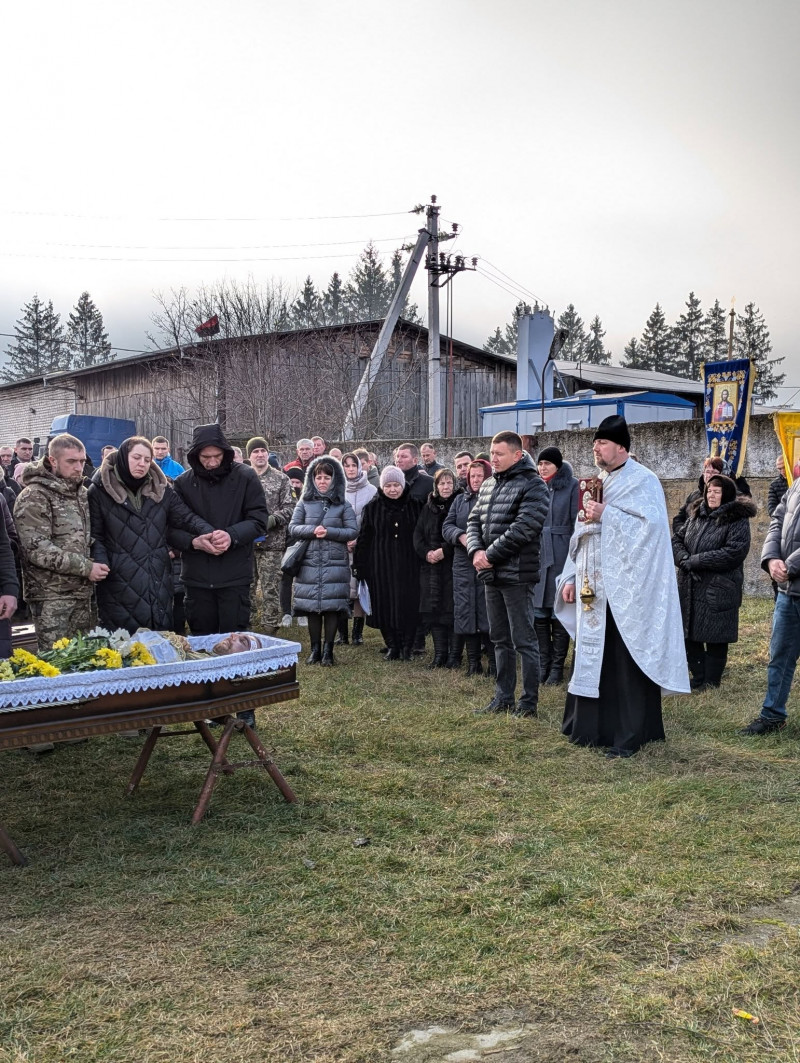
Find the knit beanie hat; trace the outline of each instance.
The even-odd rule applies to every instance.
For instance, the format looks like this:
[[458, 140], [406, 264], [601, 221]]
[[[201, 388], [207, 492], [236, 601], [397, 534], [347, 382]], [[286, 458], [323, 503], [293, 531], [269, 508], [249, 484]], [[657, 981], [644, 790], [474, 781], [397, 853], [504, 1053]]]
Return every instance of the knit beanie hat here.
[[406, 481], [404, 474], [398, 467], [390, 465], [385, 467], [380, 474], [380, 486], [383, 490], [388, 483], [395, 482], [405, 487]]
[[554, 465], [558, 468], [561, 468], [563, 461], [563, 457], [560, 451], [557, 447], [552, 446], [545, 448], [538, 453], [537, 462], [546, 461]]
[[631, 443], [630, 435], [627, 424], [624, 418], [618, 415], [612, 415], [604, 419], [598, 427], [593, 437], [593, 440], [606, 440], [614, 442], [623, 447], [626, 451], [630, 451]]
[[263, 448], [269, 452], [269, 446], [266, 440], [262, 437], [256, 436], [247, 441], [246, 448], [246, 454], [249, 459], [253, 450], [259, 448]]

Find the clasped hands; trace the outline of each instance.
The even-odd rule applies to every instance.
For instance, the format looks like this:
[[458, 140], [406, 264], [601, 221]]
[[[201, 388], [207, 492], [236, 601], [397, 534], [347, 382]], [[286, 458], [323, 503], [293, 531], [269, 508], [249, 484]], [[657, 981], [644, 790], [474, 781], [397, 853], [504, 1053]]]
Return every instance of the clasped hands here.
[[196, 537], [192, 540], [192, 547], [215, 556], [220, 555], [228, 550], [231, 545], [231, 537], [226, 531], [219, 529]]
[[438, 563], [444, 559], [444, 553], [442, 548], [438, 548], [435, 550], [429, 550], [426, 555], [426, 561], [431, 564]]
[[777, 583], [783, 583], [787, 581], [789, 577], [788, 569], [784, 561], [780, 559], [771, 559], [768, 564], [769, 573], [772, 579]]

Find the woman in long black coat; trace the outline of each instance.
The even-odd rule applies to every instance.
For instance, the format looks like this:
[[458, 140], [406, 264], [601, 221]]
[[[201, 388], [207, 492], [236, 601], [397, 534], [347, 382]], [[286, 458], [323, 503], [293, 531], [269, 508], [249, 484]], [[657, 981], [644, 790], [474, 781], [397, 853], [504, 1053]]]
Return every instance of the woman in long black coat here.
[[445, 668], [454, 657], [453, 611], [452, 545], [443, 538], [442, 527], [455, 498], [455, 475], [449, 468], [440, 468], [434, 476], [434, 489], [420, 513], [414, 533], [414, 546], [420, 561], [420, 615], [423, 623], [430, 626], [434, 648], [434, 655], [429, 668]]
[[550, 496], [549, 510], [541, 534], [540, 577], [534, 589], [534, 622], [540, 654], [540, 682], [550, 685], [561, 684], [570, 639], [568, 632], [553, 615], [557, 578], [562, 572], [568, 553], [570, 539], [574, 529], [578, 510], [578, 481], [571, 466], [556, 447], [547, 447], [538, 454], [538, 470], [548, 489]]
[[457, 495], [450, 509], [442, 529], [443, 538], [453, 547], [453, 597], [455, 638], [466, 640], [468, 667], [468, 675], [482, 675], [481, 652], [482, 643], [486, 650], [488, 658], [487, 674], [492, 676], [496, 674], [493, 649], [489, 636], [489, 627], [484, 588], [466, 551], [466, 531], [468, 518], [477, 499], [481, 484], [492, 474], [490, 465], [482, 460], [470, 462], [467, 472], [467, 488]]
[[151, 443], [143, 437], [131, 437], [122, 443], [118, 451], [105, 459], [99, 471], [99, 480], [91, 483], [88, 493], [90, 511], [93, 561], [110, 566], [107, 578], [96, 585], [98, 613], [101, 624], [110, 629], [123, 628], [132, 634], [140, 627], [156, 630], [171, 630], [173, 621], [173, 568], [166, 536], [168, 528], [179, 528], [196, 538], [213, 531], [213, 527], [192, 512], [167, 483], [166, 478], [154, 461]]
[[743, 564], [750, 547], [750, 520], [756, 515], [757, 507], [749, 498], [737, 494], [736, 485], [729, 477], [718, 474], [712, 476], [706, 484], [703, 498], [689, 507], [688, 520], [672, 535], [673, 554], [678, 570], [678, 584], [687, 654], [693, 690], [719, 686], [726, 662], [729, 644], [738, 640], [738, 622], [743, 586]]
[[394, 466], [388, 466], [381, 472], [379, 493], [365, 506], [353, 557], [353, 570], [358, 579], [366, 581], [370, 593], [371, 613], [367, 621], [370, 626], [379, 628], [388, 647], [386, 660], [410, 660], [419, 615], [419, 560], [412, 540], [422, 504], [411, 497], [403, 472]]

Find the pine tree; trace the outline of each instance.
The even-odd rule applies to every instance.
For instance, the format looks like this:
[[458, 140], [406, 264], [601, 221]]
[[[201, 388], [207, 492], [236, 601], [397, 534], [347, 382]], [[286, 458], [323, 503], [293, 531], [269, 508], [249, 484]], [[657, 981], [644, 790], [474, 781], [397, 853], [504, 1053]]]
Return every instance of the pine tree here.
[[393, 291], [391, 278], [380, 262], [379, 253], [371, 242], [363, 251], [357, 264], [351, 273], [345, 291], [345, 302], [349, 321], [367, 321], [379, 319], [385, 316]]
[[717, 299], [712, 307], [706, 313], [703, 324], [703, 344], [704, 356], [703, 361], [719, 361], [727, 359], [728, 343], [728, 336], [726, 324], [726, 315]]
[[578, 314], [574, 305], [571, 302], [558, 319], [558, 328], [569, 330], [569, 336], [561, 350], [560, 357], [566, 361], [586, 361], [585, 353], [587, 339], [582, 319]]
[[45, 306], [35, 294], [30, 303], [25, 304], [23, 315], [15, 324], [16, 342], [8, 347], [9, 360], [2, 374], [3, 381], [8, 382], [32, 376], [43, 376], [69, 367], [63, 328], [60, 323], [60, 316], [54, 312], [52, 300]]
[[624, 352], [621, 364], [624, 368], [635, 369], [648, 369], [652, 367], [645, 363], [644, 354], [641, 345], [636, 337], [632, 337], [629, 342], [624, 348]]
[[107, 361], [112, 357], [111, 346], [107, 334], [104, 330], [103, 317], [88, 293], [83, 291], [74, 309], [75, 313], [70, 313], [67, 325], [66, 344], [69, 352], [70, 368], [80, 368]]
[[513, 311], [511, 320], [502, 330], [499, 326], [493, 335], [489, 337], [484, 344], [483, 349], [495, 354], [516, 358], [518, 342], [519, 318], [524, 314], [532, 314], [532, 309], [526, 302], [520, 301], [516, 305]]
[[583, 361], [594, 364], [603, 365], [610, 365], [610, 353], [606, 351], [603, 339], [606, 333], [597, 314], [589, 326], [590, 330], [585, 345]]
[[345, 290], [338, 272], [334, 272], [331, 276], [328, 286], [322, 297], [323, 320], [326, 325], [334, 325], [348, 323], [345, 301]]
[[704, 318], [701, 308], [700, 300], [695, 296], [694, 292], [690, 292], [686, 304], [686, 311], [681, 314], [673, 329], [674, 351], [674, 371], [677, 375], [699, 381], [701, 374], [701, 367], [704, 360], [705, 337]]
[[772, 346], [769, 333], [762, 314], [755, 304], [750, 301], [745, 308], [744, 314], [737, 314], [734, 335], [734, 356], [741, 358], [750, 358], [756, 367], [756, 378], [754, 388], [754, 393], [762, 403], [777, 398], [777, 388], [784, 382], [785, 374], [776, 372], [775, 367], [783, 361], [783, 357], [771, 359]]
[[291, 307], [291, 329], [302, 329], [318, 327], [324, 323], [323, 301], [317, 292], [310, 274], [306, 279], [299, 295]]
[[[393, 254], [390, 266], [391, 288], [391, 299], [400, 286], [402, 279], [405, 266], [402, 259], [402, 252], [396, 249]], [[400, 312], [400, 316], [405, 320], [410, 322], [419, 323], [420, 318], [417, 304], [410, 304], [406, 298]]]
[[657, 303], [646, 324], [641, 341], [643, 368], [664, 373], [673, 373], [675, 369], [674, 350], [672, 331], [667, 325], [663, 311], [659, 303]]

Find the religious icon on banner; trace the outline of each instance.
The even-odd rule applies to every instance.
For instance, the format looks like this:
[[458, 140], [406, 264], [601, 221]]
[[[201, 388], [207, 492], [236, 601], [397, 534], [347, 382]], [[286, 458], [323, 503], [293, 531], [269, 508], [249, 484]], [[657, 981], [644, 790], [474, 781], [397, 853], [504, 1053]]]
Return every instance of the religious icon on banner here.
[[592, 501], [602, 503], [603, 497], [603, 480], [598, 477], [590, 477], [579, 478], [578, 484], [579, 498], [579, 507], [577, 517], [578, 521], [591, 523], [593, 520], [586, 515], [585, 507], [587, 502]]
[[713, 403], [712, 422], [717, 423], [734, 421], [736, 408], [738, 404], [738, 385], [734, 382], [715, 385], [713, 392]]

